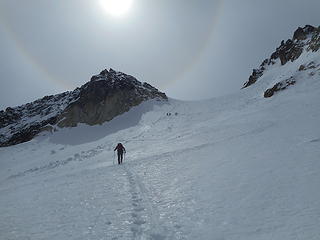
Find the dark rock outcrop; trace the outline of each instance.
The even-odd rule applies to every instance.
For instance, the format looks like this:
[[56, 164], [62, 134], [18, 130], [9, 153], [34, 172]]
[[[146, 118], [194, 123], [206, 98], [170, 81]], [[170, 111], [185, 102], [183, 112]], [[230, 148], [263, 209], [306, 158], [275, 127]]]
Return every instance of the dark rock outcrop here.
[[303, 51], [303, 50], [310, 51], [318, 51], [320, 47], [320, 27], [314, 27], [307, 24], [304, 28], [299, 27], [294, 33], [292, 39], [287, 40], [286, 42], [282, 41], [280, 45], [275, 52], [271, 54], [270, 58], [264, 60], [258, 69], [254, 69], [248, 80], [244, 84], [242, 88], [245, 88], [255, 83], [263, 74], [267, 66], [275, 64], [278, 59], [283, 66], [290, 61], [292, 62], [299, 58]]
[[320, 66], [319, 64], [315, 64], [312, 60], [311, 62], [305, 65], [300, 65], [299, 69], [297, 70], [302, 71], [304, 71], [310, 69], [315, 69], [320, 67]]
[[317, 28], [314, 27], [310, 25], [306, 25], [304, 28], [298, 27], [298, 29], [294, 32], [293, 39], [294, 40], [303, 40], [307, 39], [307, 35], [309, 34], [313, 34], [316, 30], [317, 32]]
[[84, 123], [89, 125], [102, 124], [125, 112], [129, 111], [131, 107], [136, 106], [145, 101], [150, 99], [167, 100], [167, 96], [147, 83], [142, 83], [132, 76], [112, 70], [104, 70], [99, 74], [92, 77], [90, 81], [73, 91], [44, 97], [33, 102], [13, 108], [8, 108], [4, 111], [0, 111], [0, 146], [8, 146], [28, 141], [43, 131], [54, 131], [57, 127], [75, 127], [79, 123]]
[[290, 39], [285, 42], [281, 42], [281, 44], [271, 56], [272, 61], [273, 60], [280, 59], [281, 65], [283, 65], [287, 63], [289, 61], [293, 61], [297, 59], [301, 54], [303, 51], [303, 49], [304, 45], [302, 41], [294, 41]]
[[283, 90], [287, 88], [288, 86], [293, 85], [296, 83], [296, 82], [293, 77], [290, 78], [285, 80], [277, 83], [271, 88], [267, 89], [264, 93], [264, 97], [267, 98], [268, 98], [274, 95], [275, 93], [275, 92]]
[[167, 99], [166, 95], [158, 91], [157, 89], [146, 83], [141, 83], [133, 77], [110, 69], [109, 71], [105, 70], [98, 75], [92, 77], [90, 82], [87, 83], [80, 88], [79, 98], [68, 106], [62, 114], [63, 119], [58, 124], [59, 127], [72, 127], [77, 125], [77, 123], [85, 123], [91, 125], [101, 124], [106, 121], [109, 121], [116, 116], [128, 111], [132, 107], [138, 105], [145, 100], [157, 98], [160, 99]]

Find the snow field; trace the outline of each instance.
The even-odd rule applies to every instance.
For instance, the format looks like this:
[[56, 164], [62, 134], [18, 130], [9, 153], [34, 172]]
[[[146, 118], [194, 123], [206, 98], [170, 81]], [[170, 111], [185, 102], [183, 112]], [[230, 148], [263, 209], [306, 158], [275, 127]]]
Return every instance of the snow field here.
[[[320, 117], [319, 95], [320, 83], [315, 75], [307, 83], [302, 81], [269, 99], [261, 99], [260, 85], [253, 86], [237, 94], [211, 100], [195, 102], [183, 102], [170, 99], [169, 104], [155, 104], [151, 102], [136, 108], [107, 124], [95, 127], [82, 126], [72, 129], [65, 129], [52, 135], [41, 136], [27, 143], [0, 149], [0, 229], [1, 239], [199, 239], [258, 240], [283, 239], [305, 239], [318, 240], [320, 236], [320, 194], [318, 190], [320, 179], [320, 129], [318, 125]], [[114, 156], [113, 149], [120, 140], [128, 150], [123, 166], [113, 165]]]

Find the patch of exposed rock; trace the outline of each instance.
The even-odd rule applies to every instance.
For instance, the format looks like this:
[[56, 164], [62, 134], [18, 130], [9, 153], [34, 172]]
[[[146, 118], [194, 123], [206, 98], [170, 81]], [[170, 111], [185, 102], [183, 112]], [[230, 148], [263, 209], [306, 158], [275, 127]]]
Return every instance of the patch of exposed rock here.
[[271, 88], [267, 89], [264, 93], [264, 97], [267, 98], [271, 97], [277, 92], [286, 89], [288, 86], [293, 85], [296, 83], [296, 82], [293, 77], [289, 77], [291, 78], [284, 80], [277, 83]]
[[131, 107], [136, 106], [144, 101], [152, 99], [163, 100], [167, 100], [167, 96], [147, 83], [142, 83], [132, 76], [111, 69], [109, 70], [104, 70], [99, 74], [92, 77], [90, 81], [73, 91], [61, 93], [56, 95], [46, 96], [33, 102], [13, 108], [9, 107], [5, 110], [0, 111], [0, 147], [12, 145], [28, 141], [43, 131], [53, 131], [60, 127], [75, 127], [78, 123], [82, 123], [90, 125], [102, 124], [125, 112], [129, 111]]

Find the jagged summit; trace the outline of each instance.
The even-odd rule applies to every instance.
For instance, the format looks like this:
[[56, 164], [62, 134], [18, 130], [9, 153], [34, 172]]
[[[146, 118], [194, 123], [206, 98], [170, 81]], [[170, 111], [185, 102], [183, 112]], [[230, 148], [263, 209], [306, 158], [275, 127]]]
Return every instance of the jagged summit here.
[[[272, 68], [273, 65], [278, 64], [282, 66], [286, 65], [287, 63], [296, 61], [301, 56], [303, 52], [317, 52], [320, 47], [320, 27], [314, 27], [310, 25], [306, 25], [304, 28], [299, 27], [294, 33], [292, 39], [288, 39], [287, 41], [281, 41], [281, 43], [274, 53], [271, 54], [270, 58], [265, 59], [257, 69], [253, 69], [253, 71], [248, 80], [244, 84], [242, 88], [247, 88], [253, 84], [265, 74], [268, 69]], [[286, 88], [286, 86], [294, 84], [295, 80], [291, 79], [297, 77], [292, 75], [285, 79], [281, 82], [276, 82], [274, 86], [274, 90], [280, 90]], [[307, 70], [307, 66], [311, 66], [311, 68], [318, 68], [317, 64], [311, 60], [305, 57], [305, 62], [297, 67], [297, 71], [302, 69]], [[267, 91], [269, 92], [264, 97], [268, 97], [272, 91]], [[274, 94], [272, 92], [271, 96]]]
[[305, 27], [301, 28], [302, 27], [298, 27], [298, 29], [294, 32], [293, 39], [294, 40], [303, 40], [307, 39], [308, 35], [312, 35], [320, 29], [310, 25], [305, 25]]
[[[100, 72], [100, 74], [92, 76], [90, 81], [83, 85], [80, 89], [85, 93], [89, 89], [95, 88], [96, 86], [103, 87], [104, 89], [109, 91], [118, 89], [121, 90], [125, 90], [136, 88], [143, 96], [148, 92], [153, 94], [158, 97], [166, 99], [167, 97], [162, 93], [148, 83], [144, 82], [143, 83], [139, 81], [134, 77], [121, 72], [116, 71], [111, 68], [110, 67], [109, 71], [106, 69]], [[95, 96], [98, 97], [100, 96]]]
[[139, 105], [142, 102], [149, 99], [167, 99], [166, 95], [160, 92], [149, 84], [147, 83], [142, 83], [132, 76], [112, 70], [104, 70], [99, 74], [92, 77], [90, 81], [80, 87], [78, 99], [67, 106], [63, 114], [62, 113], [63, 119], [58, 124], [59, 127], [73, 127], [77, 125], [77, 123], [85, 123], [91, 125], [100, 124], [106, 121], [109, 121], [115, 117], [129, 110], [133, 106]]
[[29, 103], [13, 108], [9, 107], [5, 110], [0, 111], [0, 146], [7, 146], [16, 144], [31, 140], [36, 135], [43, 131], [51, 131], [65, 127], [75, 127], [79, 123], [84, 123], [90, 125], [102, 124], [125, 112], [129, 111], [130, 108], [150, 99], [167, 100], [166, 95], [147, 83], [142, 83], [132, 76], [110, 69], [104, 70], [99, 74], [92, 77], [91, 80], [73, 91], [70, 91], [59, 94], [44, 97], [33, 102]]

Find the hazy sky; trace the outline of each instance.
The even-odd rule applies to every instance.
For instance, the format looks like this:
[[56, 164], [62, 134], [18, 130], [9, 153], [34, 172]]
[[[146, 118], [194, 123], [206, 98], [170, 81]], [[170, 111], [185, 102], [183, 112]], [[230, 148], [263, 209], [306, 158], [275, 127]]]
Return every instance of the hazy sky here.
[[116, 16], [109, 13], [102, 7], [101, 0], [0, 0], [0, 76], [1, 80], [0, 95], [0, 109], [25, 103], [41, 97], [73, 89], [89, 80], [91, 76], [106, 68], [112, 68], [134, 76], [139, 80], [148, 82], [166, 93], [170, 97], [189, 100], [214, 97], [238, 91], [251, 73], [252, 69], [259, 66], [263, 59], [269, 56], [282, 41], [292, 37], [293, 32], [297, 27], [308, 24], [320, 26], [320, 0], [220, 0], [133, 0], [132, 6], [124, 15]]

